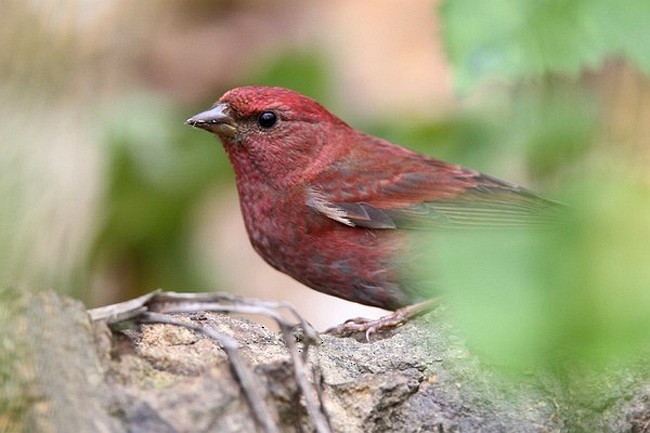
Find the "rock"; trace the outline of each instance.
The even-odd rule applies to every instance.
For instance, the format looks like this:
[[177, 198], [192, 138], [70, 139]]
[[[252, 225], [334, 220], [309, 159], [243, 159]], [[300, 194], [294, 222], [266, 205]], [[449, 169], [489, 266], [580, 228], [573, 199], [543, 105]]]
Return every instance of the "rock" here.
[[[0, 431], [87, 432], [219, 432], [264, 431], [256, 424], [228, 357], [215, 341], [179, 326], [152, 324], [114, 333], [102, 322], [92, 323], [82, 304], [49, 292], [37, 294], [1, 291], [0, 324], [3, 348], [0, 369], [4, 387], [0, 400]], [[319, 388], [327, 416], [334, 432], [571, 432], [576, 431], [647, 432], [650, 425], [650, 369], [644, 359], [613, 371], [597, 373], [584, 370], [581, 378], [568, 378], [548, 371], [518, 375], [484, 365], [470, 351], [446, 318], [442, 307], [393, 331], [373, 336], [370, 341], [321, 335], [320, 344], [308, 348], [307, 365], [311, 383]], [[293, 370], [290, 354], [280, 334], [249, 320], [217, 313], [174, 314], [175, 319], [234, 337], [239, 344], [239, 353], [252, 370], [255, 387], [261, 392], [278, 432], [316, 431]]]

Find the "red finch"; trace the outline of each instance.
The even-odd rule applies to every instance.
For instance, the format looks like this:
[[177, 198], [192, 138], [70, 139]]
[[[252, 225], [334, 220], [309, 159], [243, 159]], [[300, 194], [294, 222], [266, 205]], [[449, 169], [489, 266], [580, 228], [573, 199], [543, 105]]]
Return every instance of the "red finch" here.
[[553, 207], [553, 203], [540, 198], [520, 187], [464, 167], [434, 159], [355, 130], [315, 101], [292, 90], [274, 87], [240, 87], [229, 91], [211, 108], [188, 119], [188, 124], [214, 133], [222, 142], [235, 171], [237, 187], [246, 228], [253, 247], [270, 265], [313, 289], [351, 301], [392, 310], [423, 300], [428, 294], [405, 270], [403, 256], [409, 249], [409, 239], [416, 229], [442, 227], [507, 226], [543, 223], [545, 211]]

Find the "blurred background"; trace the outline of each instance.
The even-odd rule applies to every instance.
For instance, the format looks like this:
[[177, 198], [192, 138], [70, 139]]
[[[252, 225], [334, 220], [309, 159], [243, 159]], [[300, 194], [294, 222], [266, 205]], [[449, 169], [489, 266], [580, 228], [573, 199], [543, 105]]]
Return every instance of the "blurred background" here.
[[477, 0], [332, 0], [325, 2], [293, 0], [152, 0], [147, 2], [72, 0], [4, 0], [0, 17], [0, 203], [0, 285], [57, 290], [81, 299], [90, 307], [125, 300], [157, 288], [179, 291], [223, 291], [269, 299], [288, 300], [320, 330], [354, 316], [377, 317], [383, 313], [309, 290], [269, 267], [252, 251], [242, 224], [232, 171], [219, 142], [212, 136], [185, 126], [184, 120], [211, 105], [226, 89], [245, 84], [281, 85], [312, 96], [355, 127], [425, 153], [522, 184], [574, 208], [561, 236], [543, 239], [544, 248], [528, 239], [466, 246], [441, 258], [450, 271], [440, 280], [456, 288], [459, 317], [466, 317], [467, 332], [486, 352], [499, 353], [517, 341], [525, 344], [505, 353], [530, 360], [557, 342], [586, 342], [584, 351], [602, 353], [621, 343], [628, 352], [646, 344], [650, 307], [650, 99], [649, 2], [633, 0], [624, 7], [605, 0], [504, 0], [488, 2]]

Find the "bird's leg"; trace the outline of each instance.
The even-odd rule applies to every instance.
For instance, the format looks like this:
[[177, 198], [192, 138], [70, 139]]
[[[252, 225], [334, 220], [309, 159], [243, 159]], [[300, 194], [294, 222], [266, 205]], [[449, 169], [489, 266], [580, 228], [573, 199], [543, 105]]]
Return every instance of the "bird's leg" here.
[[400, 308], [392, 313], [377, 319], [369, 319], [360, 317], [347, 320], [346, 322], [328, 329], [324, 332], [340, 337], [347, 336], [358, 333], [364, 332], [367, 340], [369, 341], [371, 335], [379, 331], [395, 328], [416, 317], [432, 310], [439, 299], [433, 299]]

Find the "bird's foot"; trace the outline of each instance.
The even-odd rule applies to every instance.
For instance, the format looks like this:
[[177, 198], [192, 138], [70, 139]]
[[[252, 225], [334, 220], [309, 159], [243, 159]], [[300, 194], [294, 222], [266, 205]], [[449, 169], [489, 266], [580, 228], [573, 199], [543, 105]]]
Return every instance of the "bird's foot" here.
[[359, 333], [364, 333], [367, 341], [370, 341], [370, 336], [379, 331], [383, 331], [395, 328], [420, 315], [431, 311], [438, 300], [433, 299], [422, 302], [401, 308], [388, 315], [375, 319], [369, 319], [361, 317], [350, 319], [343, 323], [328, 329], [325, 332], [332, 335], [341, 337], [348, 336]]

